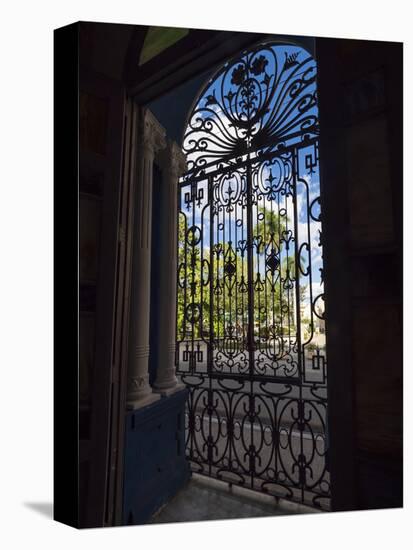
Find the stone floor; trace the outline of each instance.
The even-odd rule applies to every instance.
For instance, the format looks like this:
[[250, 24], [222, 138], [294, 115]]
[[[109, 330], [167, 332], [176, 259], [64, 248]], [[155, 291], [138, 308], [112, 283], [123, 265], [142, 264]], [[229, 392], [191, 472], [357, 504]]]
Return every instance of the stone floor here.
[[197, 521], [225, 519], [247, 518], [312, 513], [319, 513], [319, 511], [309, 507], [279, 499], [278, 501], [273, 497], [261, 494], [235, 486], [229, 487], [227, 483], [222, 482], [194, 474], [192, 478], [182, 490], [153, 516], [150, 523], [163, 523]]

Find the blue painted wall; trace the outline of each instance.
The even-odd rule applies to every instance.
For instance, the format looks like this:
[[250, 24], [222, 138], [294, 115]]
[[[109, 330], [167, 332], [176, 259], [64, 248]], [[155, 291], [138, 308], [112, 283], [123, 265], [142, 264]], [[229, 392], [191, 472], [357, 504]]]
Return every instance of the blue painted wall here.
[[126, 420], [125, 443], [123, 519], [123, 524], [146, 524], [153, 514], [174, 495], [186, 482], [190, 476], [189, 465], [185, 457], [184, 416], [185, 406], [188, 390], [184, 389], [147, 406], [127, 413]]

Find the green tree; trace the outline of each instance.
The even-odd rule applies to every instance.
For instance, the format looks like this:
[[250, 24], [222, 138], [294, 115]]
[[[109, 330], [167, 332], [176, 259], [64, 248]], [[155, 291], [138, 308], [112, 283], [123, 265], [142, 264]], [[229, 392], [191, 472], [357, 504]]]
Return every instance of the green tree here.
[[[177, 289], [177, 339], [183, 339], [194, 331], [194, 337], [199, 338], [203, 332], [209, 330], [209, 288], [203, 284], [207, 275], [205, 262], [202, 266], [201, 250], [200, 243], [195, 244], [197, 240], [197, 236], [186, 224], [184, 215], [180, 214], [178, 225], [178, 258]], [[187, 310], [189, 319], [185, 319], [185, 311]], [[194, 319], [194, 323], [189, 322], [191, 318]]]
[[[208, 335], [211, 327], [210, 293], [211, 289], [210, 277], [212, 277], [212, 328], [216, 339], [232, 336], [239, 339], [246, 338], [248, 322], [248, 280], [247, 253], [242, 254], [232, 243], [215, 243], [211, 249], [204, 248], [203, 262], [201, 256], [201, 245], [186, 224], [184, 214], [179, 215], [178, 243], [177, 338], [183, 340], [193, 333], [195, 338]], [[256, 328], [256, 334], [263, 338], [274, 337], [276, 331], [288, 334], [295, 330], [296, 323], [295, 262], [295, 254], [287, 255], [286, 244], [288, 218], [281, 220], [277, 213], [260, 208], [261, 220], [254, 226], [254, 237], [261, 236], [263, 242], [270, 245], [265, 256], [265, 246], [258, 247], [259, 257], [255, 254], [253, 258], [254, 313], [252, 322]], [[258, 267], [259, 258], [266, 258], [271, 251], [271, 242], [276, 246], [275, 251], [280, 263], [273, 272]], [[300, 285], [300, 303], [305, 299], [305, 287]], [[185, 309], [195, 321], [185, 320]], [[212, 253], [212, 273], [210, 263]]]

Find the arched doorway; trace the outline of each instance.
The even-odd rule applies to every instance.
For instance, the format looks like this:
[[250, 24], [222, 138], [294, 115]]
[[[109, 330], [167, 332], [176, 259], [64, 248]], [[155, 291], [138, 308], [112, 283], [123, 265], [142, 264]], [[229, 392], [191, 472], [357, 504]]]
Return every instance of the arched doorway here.
[[189, 116], [183, 142], [189, 168], [181, 181], [179, 196], [179, 240], [177, 286], [177, 338], [176, 355], [177, 373], [188, 388], [186, 451], [193, 471], [256, 490], [327, 509], [330, 501], [326, 422], [327, 394], [318, 140], [319, 133], [315, 60], [303, 47], [266, 43], [245, 51], [222, 66], [199, 95]]

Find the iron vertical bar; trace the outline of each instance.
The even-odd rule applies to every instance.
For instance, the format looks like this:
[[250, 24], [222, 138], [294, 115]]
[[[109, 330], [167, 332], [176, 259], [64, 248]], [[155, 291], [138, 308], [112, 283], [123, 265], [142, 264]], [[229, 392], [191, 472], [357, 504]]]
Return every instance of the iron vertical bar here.
[[[213, 342], [214, 338], [213, 319], [213, 178], [211, 175], [208, 179], [208, 192], [210, 205], [210, 282], [210, 333], [209, 352], [207, 355], [208, 365], [207, 363], [208, 381], [208, 399], [209, 403], [212, 403], [212, 376], [211, 376], [213, 364]], [[212, 420], [210, 415], [209, 420], [209, 436], [212, 438], [211, 432], [212, 428]], [[211, 462], [209, 465], [209, 474], [211, 477], [212, 469]]]
[[251, 379], [253, 375], [254, 355], [255, 348], [254, 333], [254, 302], [253, 273], [253, 231], [252, 208], [252, 191], [251, 164], [248, 162], [246, 171], [247, 179], [247, 263], [248, 285], [248, 345], [250, 366], [249, 370]]
[[295, 306], [296, 312], [296, 331], [297, 353], [299, 376], [300, 380], [299, 389], [298, 414], [299, 423], [300, 441], [299, 472], [299, 483], [301, 486], [301, 501], [304, 502], [304, 493], [305, 465], [303, 464], [304, 450], [303, 434], [304, 412], [304, 404], [302, 392], [302, 382], [303, 378], [302, 367], [301, 342], [301, 322], [300, 299], [300, 260], [298, 236], [298, 211], [297, 204], [298, 200], [297, 195], [298, 158], [297, 149], [293, 154], [293, 199], [294, 221], [294, 237], [295, 279], [295, 286], [296, 302]]
[[[249, 406], [250, 412], [254, 405], [254, 384], [253, 380], [254, 374], [255, 347], [254, 332], [254, 311], [253, 260], [253, 228], [252, 209], [253, 205], [251, 165], [249, 154], [248, 156], [247, 171], [247, 246], [248, 280], [248, 337], [249, 359], [249, 373], [250, 381]], [[250, 432], [251, 442], [250, 453], [254, 453], [254, 448], [253, 417], [251, 412], [250, 423]], [[252, 490], [254, 482], [254, 460], [250, 457], [250, 473], [251, 477], [250, 481]]]

